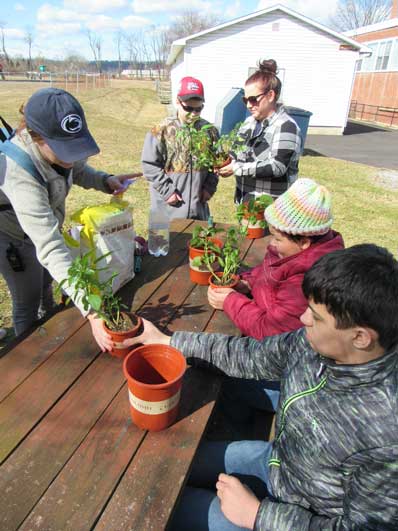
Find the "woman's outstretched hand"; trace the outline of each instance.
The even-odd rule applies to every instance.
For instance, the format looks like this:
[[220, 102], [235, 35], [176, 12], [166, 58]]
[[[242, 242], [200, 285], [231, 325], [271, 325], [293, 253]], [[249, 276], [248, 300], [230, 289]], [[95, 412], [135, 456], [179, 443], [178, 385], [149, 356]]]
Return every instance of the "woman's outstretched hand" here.
[[163, 333], [152, 323], [148, 320], [142, 319], [144, 330], [141, 335], [130, 338], [123, 341], [123, 346], [128, 347], [133, 346], [139, 344], [147, 345], [148, 344], [162, 344], [169, 345], [171, 337]]

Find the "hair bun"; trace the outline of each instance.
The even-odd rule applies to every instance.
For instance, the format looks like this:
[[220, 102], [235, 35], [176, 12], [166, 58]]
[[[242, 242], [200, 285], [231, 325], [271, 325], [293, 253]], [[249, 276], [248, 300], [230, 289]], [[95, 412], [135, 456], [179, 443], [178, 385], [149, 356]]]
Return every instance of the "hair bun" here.
[[277, 64], [275, 60], [271, 59], [267, 60], [259, 61], [258, 67], [261, 72], [272, 74], [276, 75], [277, 71]]

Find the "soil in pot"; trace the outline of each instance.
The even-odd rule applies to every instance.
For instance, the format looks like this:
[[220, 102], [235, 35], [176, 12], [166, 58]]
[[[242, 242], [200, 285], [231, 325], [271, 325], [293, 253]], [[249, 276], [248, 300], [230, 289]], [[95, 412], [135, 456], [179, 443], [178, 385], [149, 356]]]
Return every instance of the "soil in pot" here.
[[125, 358], [123, 368], [128, 385], [131, 417], [134, 423], [140, 428], [155, 431], [159, 431], [171, 425], [175, 420], [177, 416], [183, 375], [186, 369], [186, 361], [182, 353], [173, 347], [164, 345], [153, 344], [139, 347], [134, 350]]
[[[237, 275], [233, 275], [233, 277], [231, 281], [227, 284], [223, 284], [221, 278], [218, 282], [212, 275], [209, 279], [209, 284], [211, 288], [234, 288], [239, 282], [239, 276]], [[221, 276], [222, 272], [216, 275]]]
[[119, 330], [113, 330], [104, 324], [105, 329], [112, 338], [114, 346], [109, 353], [113, 356], [120, 358], [124, 358], [131, 350], [131, 347], [123, 347], [123, 340], [134, 337], [138, 334], [142, 324], [142, 318], [133, 313], [122, 312], [123, 320]]

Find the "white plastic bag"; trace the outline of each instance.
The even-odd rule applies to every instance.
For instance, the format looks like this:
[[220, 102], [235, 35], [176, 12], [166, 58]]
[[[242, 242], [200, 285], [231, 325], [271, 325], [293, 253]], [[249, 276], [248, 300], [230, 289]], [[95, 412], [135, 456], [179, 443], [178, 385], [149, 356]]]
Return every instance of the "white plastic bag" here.
[[134, 265], [135, 235], [133, 224], [132, 208], [127, 201], [112, 198], [110, 203], [91, 207], [86, 207], [74, 213], [71, 219], [79, 224], [73, 227], [65, 239], [71, 251], [72, 256], [83, 255], [94, 249], [96, 258], [108, 254], [105, 258], [97, 263], [98, 274], [101, 281], [108, 279], [114, 272], [118, 273], [112, 281], [113, 293], [134, 277]]

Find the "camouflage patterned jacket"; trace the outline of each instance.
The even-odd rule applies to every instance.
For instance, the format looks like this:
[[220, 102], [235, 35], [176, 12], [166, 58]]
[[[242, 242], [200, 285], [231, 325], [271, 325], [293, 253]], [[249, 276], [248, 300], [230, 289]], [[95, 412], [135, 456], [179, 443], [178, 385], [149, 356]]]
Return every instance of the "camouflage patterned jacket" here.
[[[189, 145], [176, 135], [176, 131], [181, 128], [181, 122], [175, 117], [166, 118], [160, 125], [153, 128], [151, 132], [146, 135], [142, 155], [142, 166], [144, 175], [150, 183], [151, 207], [156, 208], [157, 203], [162, 203], [166, 200], [175, 192], [182, 196], [183, 201], [173, 206], [166, 206], [170, 219], [179, 218], [190, 218], [206, 220], [210, 214], [207, 202], [202, 201], [202, 193], [205, 189], [211, 196], [215, 193], [218, 183], [217, 175], [205, 169], [196, 169], [190, 156]], [[195, 124], [198, 129], [207, 124], [206, 120], [200, 119]], [[214, 138], [217, 139], [218, 135], [216, 128], [214, 128]]]
[[270, 480], [275, 501], [267, 498], [262, 501], [257, 515], [255, 531], [340, 531], [397, 530], [398, 524], [398, 349], [374, 361], [360, 365], [337, 365], [331, 360], [322, 357], [312, 349], [305, 336], [305, 329], [296, 331], [258, 341], [250, 338], [229, 337], [221, 334], [201, 334], [178, 332], [173, 335], [171, 344], [182, 351], [186, 357], [206, 360], [230, 376], [257, 379], [281, 380], [281, 399], [277, 414], [276, 436], [271, 457], [268, 463]]

